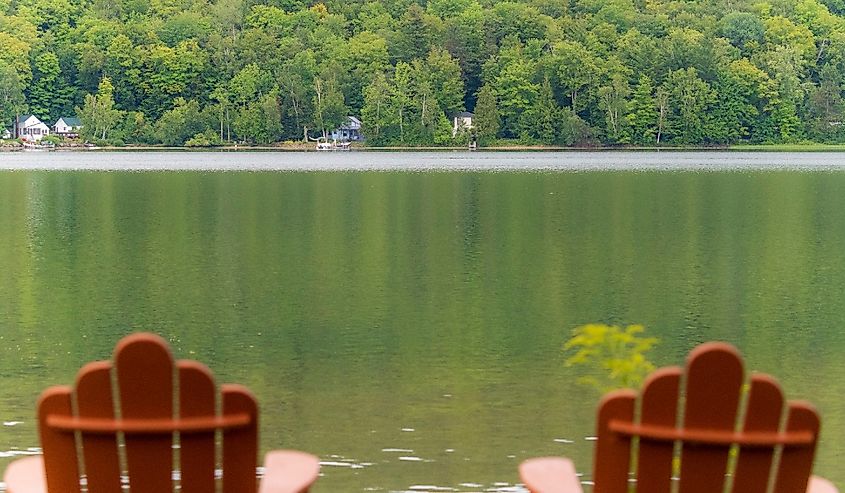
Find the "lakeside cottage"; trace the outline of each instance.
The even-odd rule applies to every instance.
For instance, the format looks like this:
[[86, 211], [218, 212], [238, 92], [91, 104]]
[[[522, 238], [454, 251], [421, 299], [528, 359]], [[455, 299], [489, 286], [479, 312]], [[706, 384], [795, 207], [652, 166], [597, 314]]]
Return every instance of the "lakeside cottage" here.
[[52, 129], [53, 133], [68, 138], [79, 138], [79, 131], [82, 127], [80, 119], [75, 117], [60, 117], [53, 126]]
[[331, 132], [331, 138], [335, 141], [344, 142], [348, 141], [353, 142], [358, 142], [363, 141], [363, 137], [361, 133], [361, 128], [362, 124], [361, 120], [353, 116], [347, 116], [347, 122]]
[[50, 128], [34, 115], [28, 115], [26, 116], [18, 117], [16, 127], [16, 136], [24, 140], [36, 142], [41, 140], [46, 135], [50, 135]]
[[470, 112], [460, 112], [453, 117], [453, 138], [462, 130], [468, 130], [473, 128], [472, 119], [473, 121], [474, 114]]

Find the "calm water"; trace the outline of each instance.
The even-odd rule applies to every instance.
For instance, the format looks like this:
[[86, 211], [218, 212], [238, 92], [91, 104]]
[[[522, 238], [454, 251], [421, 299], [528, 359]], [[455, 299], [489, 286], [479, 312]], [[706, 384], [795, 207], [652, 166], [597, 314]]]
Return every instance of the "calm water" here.
[[[49, 384], [70, 383], [81, 363], [108, 357], [117, 338], [133, 330], [152, 330], [170, 339], [177, 356], [204, 360], [222, 380], [245, 383], [257, 393], [262, 406], [262, 448], [299, 448], [321, 455], [324, 474], [313, 491], [514, 491], [518, 461], [535, 455], [569, 455], [587, 474], [591, 463], [593, 414], [599, 392], [576, 383], [579, 372], [564, 366], [562, 347], [573, 327], [587, 322], [641, 323], [662, 340], [652, 355], [658, 365], [677, 364], [697, 342], [719, 338], [740, 346], [750, 368], [777, 374], [790, 397], [813, 400], [823, 413], [823, 431], [816, 471], [845, 487], [845, 197], [845, 155], [745, 153], [353, 153], [66, 153], [0, 154], [0, 244], [0, 469], [37, 442], [33, 410], [38, 393]], [[155, 170], [142, 173], [89, 171], [120, 168]], [[160, 171], [165, 166], [192, 171]]]

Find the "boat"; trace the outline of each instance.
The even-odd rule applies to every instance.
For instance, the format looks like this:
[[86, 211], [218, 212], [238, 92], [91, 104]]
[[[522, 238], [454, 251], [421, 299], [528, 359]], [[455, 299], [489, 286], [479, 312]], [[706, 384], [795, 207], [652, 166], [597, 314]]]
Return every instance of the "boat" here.
[[351, 142], [339, 142], [335, 141], [331, 142], [325, 141], [318, 141], [316, 148], [317, 150], [326, 151], [347, 150], [351, 150]]

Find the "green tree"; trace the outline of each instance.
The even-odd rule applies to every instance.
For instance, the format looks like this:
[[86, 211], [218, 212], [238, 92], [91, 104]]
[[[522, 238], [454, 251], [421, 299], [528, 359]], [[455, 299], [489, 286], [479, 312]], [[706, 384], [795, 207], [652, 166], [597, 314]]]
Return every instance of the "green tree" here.
[[432, 94], [440, 108], [449, 116], [464, 110], [464, 86], [459, 65], [446, 50], [439, 48], [432, 48], [425, 60], [414, 60], [413, 66], [416, 79], [427, 84], [431, 88]]
[[727, 38], [732, 44], [744, 52], [753, 51], [761, 46], [764, 40], [765, 26], [758, 16], [749, 12], [730, 12], [721, 19], [719, 23], [720, 30], [723, 36]]
[[208, 128], [201, 117], [199, 103], [195, 100], [186, 100], [182, 98], [175, 98], [174, 107], [164, 113], [155, 123], [155, 135], [158, 141], [168, 146], [181, 146], [194, 136], [207, 130]]
[[600, 75], [599, 61], [591, 51], [577, 41], [564, 41], [555, 45], [553, 50], [555, 63], [557, 67], [557, 76], [562, 90], [568, 95], [570, 107], [573, 111], [578, 112], [585, 108], [589, 100], [583, 94], [594, 86]]
[[658, 114], [657, 107], [654, 95], [654, 87], [652, 81], [647, 75], [643, 74], [640, 77], [634, 89], [630, 105], [630, 110], [627, 115], [628, 125], [630, 126], [632, 142], [636, 144], [645, 145], [650, 145], [655, 143]]
[[557, 139], [560, 116], [560, 109], [555, 100], [549, 80], [545, 79], [540, 86], [537, 96], [533, 103], [521, 116], [520, 129], [522, 138], [526, 140], [536, 140], [547, 145], [555, 143]]
[[801, 74], [804, 61], [799, 50], [795, 47], [779, 46], [772, 51], [766, 52], [761, 58], [762, 67], [769, 75], [773, 82], [773, 94], [768, 99], [768, 103], [764, 110], [768, 123], [763, 127], [771, 129], [764, 140], [779, 142], [794, 142], [801, 136], [803, 128], [798, 113], [798, 108], [802, 105], [805, 98], [805, 89], [801, 80]]
[[495, 89], [499, 113], [502, 120], [502, 131], [505, 137], [517, 137], [519, 133], [519, 124], [522, 113], [530, 108], [535, 102], [539, 89], [539, 85], [533, 82], [534, 70], [534, 65], [525, 60], [517, 59], [503, 66], [493, 82]]
[[156, 117], [168, 109], [176, 98], [193, 99], [202, 93], [204, 77], [208, 60], [207, 54], [194, 39], [181, 42], [174, 48], [162, 45], [156, 45], [148, 49], [140, 50], [139, 71], [139, 87], [141, 94], [139, 104], [144, 113]]
[[399, 143], [405, 143], [406, 139], [406, 129], [411, 117], [413, 101], [412, 86], [412, 68], [406, 63], [400, 62], [396, 65], [394, 73], [390, 102], [396, 116], [396, 121], [399, 127]]
[[53, 52], [46, 52], [37, 56], [34, 61], [34, 78], [29, 90], [28, 99], [31, 112], [40, 118], [51, 123], [59, 118], [61, 111], [69, 102], [71, 88], [61, 82], [60, 76], [61, 72], [58, 58]]
[[226, 85], [220, 85], [213, 90], [209, 96], [211, 100], [216, 102], [215, 107], [215, 111], [219, 124], [219, 137], [221, 142], [226, 141], [231, 141], [231, 113], [232, 107], [231, 96]]
[[414, 59], [423, 58], [430, 48], [432, 34], [429, 22], [423, 9], [416, 3], [412, 3], [399, 20], [395, 40], [390, 47], [390, 54], [393, 59], [410, 63]]
[[138, 53], [131, 39], [126, 34], [119, 34], [113, 38], [106, 51], [103, 66], [103, 73], [110, 78], [114, 87], [114, 96], [116, 104], [123, 108], [133, 108], [138, 106], [137, 94], [140, 83], [140, 70], [138, 66]]
[[376, 74], [384, 72], [389, 66], [389, 57], [386, 40], [381, 36], [365, 30], [353, 36], [346, 43], [338, 43], [333, 50], [333, 59], [339, 62], [343, 73], [348, 75], [342, 86], [345, 100], [353, 111], [358, 111], [363, 105], [363, 88], [369, 85]]
[[239, 110], [234, 120], [233, 125], [239, 137], [251, 143], [268, 144], [277, 141], [280, 137], [282, 132], [280, 107], [276, 95], [272, 92], [262, 96], [256, 101], [247, 104]]
[[465, 101], [471, 108], [475, 96], [482, 85], [481, 75], [483, 62], [491, 56], [495, 47], [488, 39], [486, 25], [487, 17], [481, 6], [477, 3], [473, 2], [469, 7], [456, 16], [449, 17], [444, 19], [444, 28], [445, 34], [444, 45], [460, 66], [466, 93]]
[[314, 110], [314, 125], [317, 130], [321, 131], [324, 139], [328, 137], [328, 133], [338, 127], [347, 120], [348, 111], [341, 92], [335, 79], [326, 73], [314, 79], [314, 94], [312, 103]]
[[482, 145], [489, 142], [497, 137], [500, 129], [501, 123], [497, 106], [495, 93], [489, 85], [484, 85], [479, 91], [473, 120], [473, 124], [479, 141]]
[[629, 107], [628, 98], [630, 94], [630, 89], [626, 75], [622, 73], [616, 72], [611, 76], [610, 83], [599, 88], [599, 107], [605, 112], [606, 132], [606, 136], [611, 142], [622, 143], [626, 143], [630, 142], [630, 132], [628, 116]]
[[823, 141], [839, 141], [843, 135], [842, 127], [845, 119], [845, 101], [842, 94], [842, 78], [836, 68], [830, 65], [826, 65], [821, 69], [819, 85], [811, 90], [808, 100], [808, 114], [814, 138]]
[[0, 51], [0, 62], [13, 67], [16, 71], [21, 82], [25, 85], [29, 84], [32, 78], [32, 71], [30, 63], [30, 58], [31, 44], [8, 33], [0, 29], [0, 44], [3, 48]]
[[751, 130], [756, 124], [771, 94], [772, 82], [766, 74], [745, 58], [731, 62], [728, 66], [721, 69], [714, 84], [714, 89], [718, 95], [712, 108], [710, 122], [711, 129], [708, 133], [711, 141], [719, 143], [730, 143], [742, 139], [748, 139], [751, 135]]
[[667, 123], [675, 142], [689, 144], [696, 144], [704, 142], [706, 136], [707, 122], [707, 113], [706, 109], [710, 103], [714, 101], [714, 94], [707, 83], [700, 78], [694, 67], [671, 72], [668, 76], [664, 86], [669, 95], [671, 112]]
[[364, 105], [362, 109], [362, 132], [368, 142], [374, 145], [383, 145], [389, 142], [392, 137], [391, 131], [396, 119], [396, 114], [391, 99], [391, 90], [389, 82], [384, 74], [378, 74], [365, 90], [364, 99]]
[[26, 104], [23, 92], [23, 86], [18, 75], [16, 70], [11, 66], [0, 61], [0, 129], [6, 128], [12, 125], [16, 116], [23, 113], [26, 109]]
[[97, 95], [89, 94], [85, 96], [84, 103], [81, 108], [77, 107], [76, 112], [82, 124], [81, 135], [84, 139], [89, 140], [97, 139], [102, 140], [107, 140], [111, 131], [117, 126], [124, 113], [114, 108], [113, 87], [109, 78], [104, 76], [99, 85]]

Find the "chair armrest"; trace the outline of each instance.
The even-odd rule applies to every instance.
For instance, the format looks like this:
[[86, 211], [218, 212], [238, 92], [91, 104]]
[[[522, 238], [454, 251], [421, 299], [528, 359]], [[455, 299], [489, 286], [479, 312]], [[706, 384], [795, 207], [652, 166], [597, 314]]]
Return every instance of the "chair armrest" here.
[[42, 456], [34, 456], [16, 460], [9, 465], [4, 474], [4, 478], [7, 493], [47, 493], [46, 481]]
[[319, 459], [315, 456], [302, 452], [287, 450], [270, 451], [265, 458], [265, 472], [259, 488], [259, 493], [306, 493], [313, 482], [317, 479], [319, 472]]
[[582, 489], [573, 464], [571, 460], [557, 457], [545, 457], [526, 460], [520, 464], [519, 471], [521, 479], [530, 492], [535, 493], [582, 493]]
[[818, 476], [811, 476], [808, 486], [807, 493], [838, 493], [838, 489], [834, 486], [832, 482]]

